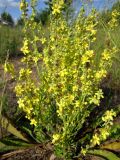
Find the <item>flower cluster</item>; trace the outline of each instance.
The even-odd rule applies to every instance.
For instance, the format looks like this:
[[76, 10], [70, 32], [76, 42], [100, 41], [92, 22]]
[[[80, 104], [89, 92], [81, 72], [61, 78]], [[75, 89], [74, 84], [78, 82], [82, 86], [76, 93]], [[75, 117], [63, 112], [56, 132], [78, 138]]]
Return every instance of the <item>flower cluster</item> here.
[[25, 54], [28, 54], [30, 52], [28, 44], [28, 40], [26, 39], [24, 39], [24, 44], [22, 48], [21, 47], [21, 51]]
[[54, 2], [52, 8], [52, 13], [53, 15], [60, 14], [61, 10], [62, 9], [64, 4], [64, 0], [57, 0], [56, 2], [55, 0], [55, 4]]
[[120, 15], [120, 14], [116, 9], [112, 11], [112, 16], [111, 21], [107, 24], [109, 25], [111, 29], [113, 29], [118, 26], [118, 18]]
[[103, 116], [102, 119], [102, 120], [104, 123], [103, 122], [103, 127], [101, 128], [99, 128], [98, 133], [95, 133], [92, 138], [91, 141], [91, 147], [93, 147], [100, 144], [102, 140], [103, 141], [107, 139], [107, 138], [110, 134], [110, 130], [112, 125], [113, 125], [113, 120], [115, 116], [116, 118], [116, 113], [112, 110], [109, 111], [108, 109]]
[[112, 110], [108, 111], [110, 110], [106, 111], [103, 117], [102, 118], [103, 121], [108, 124], [112, 125], [113, 120], [116, 115], [116, 113]]
[[[39, 92], [37, 91], [39, 91], [34, 84], [35, 83], [30, 82], [24, 83], [26, 82], [21, 83], [23, 82], [20, 83], [20, 82], [16, 85], [15, 89], [17, 97], [19, 97], [18, 104], [19, 108], [23, 110], [26, 114], [26, 116], [30, 121], [30, 123], [36, 126], [37, 124], [37, 123], [36, 119], [34, 115], [35, 115], [34, 107], [39, 107], [39, 100], [40, 102], [39, 96]], [[26, 74], [25, 76], [27, 76]]]

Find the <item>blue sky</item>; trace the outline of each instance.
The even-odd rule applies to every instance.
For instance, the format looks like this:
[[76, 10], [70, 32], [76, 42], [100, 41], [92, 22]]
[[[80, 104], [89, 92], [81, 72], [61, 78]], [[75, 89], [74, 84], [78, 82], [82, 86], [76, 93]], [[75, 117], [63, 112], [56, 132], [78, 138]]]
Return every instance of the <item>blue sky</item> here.
[[[20, 17], [21, 13], [19, 9], [19, 6], [20, 0], [0, 0], [0, 14], [4, 11], [9, 12], [11, 14], [14, 19], [15, 20], [16, 20]], [[45, 6], [44, 0], [38, 0], [38, 9], [42, 10], [43, 8], [44, 10]]]
[[[19, 4], [20, 0], [0, 0], [0, 13], [3, 13], [1, 12], [6, 11], [10, 13], [14, 19], [15, 20], [16, 20], [20, 17], [21, 13], [19, 9]], [[93, 3], [94, 5], [97, 9], [101, 9], [106, 6], [107, 6], [107, 7], [111, 5], [113, 1], [117, 1], [115, 0], [92, 0], [95, 2]], [[81, 5], [80, 1], [82, 0], [73, 0], [74, 4], [75, 5], [73, 5], [76, 11], [79, 10], [79, 9]], [[44, 1], [46, 0], [38, 0], [38, 9], [40, 9], [40, 10], [45, 8], [45, 6]]]

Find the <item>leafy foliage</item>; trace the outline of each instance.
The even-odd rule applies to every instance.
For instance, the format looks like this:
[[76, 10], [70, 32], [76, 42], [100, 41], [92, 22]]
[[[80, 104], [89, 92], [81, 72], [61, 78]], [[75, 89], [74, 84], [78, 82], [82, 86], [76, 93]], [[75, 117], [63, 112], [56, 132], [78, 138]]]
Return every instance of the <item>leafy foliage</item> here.
[[106, 150], [116, 151], [117, 152], [118, 151], [119, 153], [120, 147], [120, 142], [118, 141], [114, 141], [116, 142], [112, 142], [101, 146], [102, 149], [108, 149]]
[[94, 155], [96, 155], [106, 158], [108, 160], [119, 160], [120, 158], [118, 157], [113, 153], [109, 151], [103, 150], [91, 150], [87, 152]]
[[7, 129], [7, 131], [11, 133], [17, 137], [23, 140], [23, 141], [27, 141], [28, 143], [28, 140], [23, 136], [21, 132], [16, 129], [12, 124], [12, 123], [9, 122], [8, 119], [2, 116], [1, 118], [1, 122], [0, 122], [2, 127], [6, 129]]
[[[29, 148], [37, 144], [38, 142], [32, 132], [32, 128], [30, 128], [28, 124], [26, 123], [28, 122], [23, 123], [22, 122], [22, 119], [19, 119], [19, 121], [17, 116], [16, 121], [18, 123], [14, 123], [14, 127], [13, 124], [12, 125], [11, 121], [4, 117], [2, 117], [2, 121], [0, 122], [3, 128], [9, 133], [11, 134], [6, 135], [2, 136], [4, 137], [0, 139], [0, 156], [1, 154], [0, 158], [5, 157], [4, 154], [5, 153], [11, 152], [12, 154], [12, 151]], [[20, 125], [22, 123], [22, 126]]]

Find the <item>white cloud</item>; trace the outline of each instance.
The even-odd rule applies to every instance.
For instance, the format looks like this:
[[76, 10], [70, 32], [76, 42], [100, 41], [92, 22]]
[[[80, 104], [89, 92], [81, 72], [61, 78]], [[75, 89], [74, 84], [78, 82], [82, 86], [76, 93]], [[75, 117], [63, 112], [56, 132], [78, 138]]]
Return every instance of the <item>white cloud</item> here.
[[0, 0], [0, 8], [7, 7], [15, 7], [15, 8], [19, 6], [19, 2], [17, 2], [14, 0]]

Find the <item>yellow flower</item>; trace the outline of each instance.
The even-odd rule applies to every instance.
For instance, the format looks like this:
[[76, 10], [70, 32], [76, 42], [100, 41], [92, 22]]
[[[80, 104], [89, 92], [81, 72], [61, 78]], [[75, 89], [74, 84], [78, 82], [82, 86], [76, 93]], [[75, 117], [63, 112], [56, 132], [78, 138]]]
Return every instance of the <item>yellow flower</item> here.
[[20, 6], [20, 10], [22, 10], [24, 8], [25, 4], [21, 1]]
[[23, 48], [22, 46], [21, 50], [24, 54], [28, 54], [30, 52], [28, 46], [28, 40], [26, 38], [24, 41]]
[[106, 77], [107, 71], [103, 69], [102, 69], [95, 74], [96, 79], [100, 79]]
[[102, 59], [104, 60], [108, 60], [112, 57], [110, 57], [110, 53], [106, 50], [104, 50]]
[[39, 41], [39, 37], [35, 36], [34, 39], [34, 41]]
[[77, 100], [75, 103], [75, 107], [80, 107], [80, 102]]
[[91, 105], [93, 102], [94, 104], [99, 106], [100, 102], [100, 99], [103, 98], [103, 93], [101, 89], [99, 90], [98, 90], [95, 94], [90, 100]]
[[120, 15], [120, 11], [119, 13], [115, 8], [112, 12], [112, 18], [108, 24], [109, 25], [111, 29], [113, 29], [118, 26], [119, 22], [118, 24], [118, 19]]
[[34, 119], [30, 119], [31, 123], [30, 121], [30, 124], [36, 126], [37, 125], [37, 121]]
[[53, 9], [52, 14], [56, 14], [61, 12], [60, 11], [61, 7], [57, 4], [56, 4], [51, 8]]
[[49, 60], [49, 58], [48, 57], [44, 57], [44, 59], [43, 60], [46, 65], [48, 64]]
[[53, 43], [55, 39], [55, 37], [53, 36], [51, 36], [50, 39]]
[[87, 63], [88, 61], [89, 63], [89, 59], [87, 55], [83, 55], [85, 56], [82, 56], [81, 62], [83, 65]]
[[43, 45], [46, 41], [46, 38], [41, 38], [41, 42]]
[[4, 65], [4, 72], [7, 73], [8, 71], [8, 67], [6, 62]]
[[68, 100], [70, 104], [72, 101], [73, 101], [75, 97], [72, 95], [68, 95]]
[[52, 14], [55, 15], [60, 13], [63, 6], [64, 2], [63, 0], [61, 0], [57, 1], [54, 5], [53, 3], [52, 11], [53, 9]]
[[15, 90], [18, 96], [20, 96], [24, 91], [23, 86], [19, 84], [17, 86], [16, 84]]
[[34, 58], [33, 56], [33, 61], [34, 61], [36, 65], [37, 61], [38, 63], [39, 57], [35, 56]]
[[110, 55], [109, 54], [105, 54], [103, 58], [103, 59], [108, 60], [110, 59]]
[[60, 139], [60, 135], [58, 134], [53, 134], [53, 138], [52, 142], [53, 144]]
[[74, 85], [72, 89], [74, 90], [72, 91], [78, 91], [78, 86], [76, 85]]
[[24, 100], [22, 99], [20, 99], [18, 100], [19, 108], [24, 108], [25, 107], [24, 102]]
[[20, 78], [25, 77], [27, 77], [33, 72], [29, 69], [27, 69], [21, 68], [19, 72], [19, 76]]
[[112, 110], [108, 111], [110, 110], [106, 111], [105, 115], [102, 117], [102, 120], [105, 122], [113, 121], [113, 117], [117, 116], [116, 115], [116, 113]]
[[33, 108], [29, 106], [25, 106], [27, 107], [23, 110], [25, 111], [27, 115], [30, 115], [32, 110], [33, 110]]
[[91, 32], [94, 36], [95, 35], [97, 31], [94, 29], [92, 29]]
[[35, 98], [32, 100], [33, 104], [37, 104], [38, 106], [39, 102], [39, 98]]
[[85, 148], [81, 148], [81, 155], [82, 153], [85, 157], [85, 155], [87, 151]]
[[86, 51], [85, 55], [86, 55], [91, 58], [94, 54], [93, 50], [89, 50], [87, 51]]
[[55, 46], [53, 45], [51, 45], [51, 49], [52, 51], [55, 50]]
[[93, 50], [88, 50], [88, 52], [87, 50], [83, 56], [82, 56], [81, 60], [82, 64], [87, 64], [85, 63], [90, 62], [90, 60], [93, 56], [94, 54]]
[[60, 76], [63, 77], [66, 75], [67, 75], [67, 70], [65, 69], [60, 71]]
[[100, 139], [97, 134], [95, 134], [92, 139], [91, 141], [94, 146], [97, 145], [101, 144], [100, 143]]
[[100, 133], [101, 131], [101, 136], [103, 140], [107, 140], [106, 139], [109, 135], [109, 131], [108, 133], [107, 129], [103, 128], [101, 128]]

